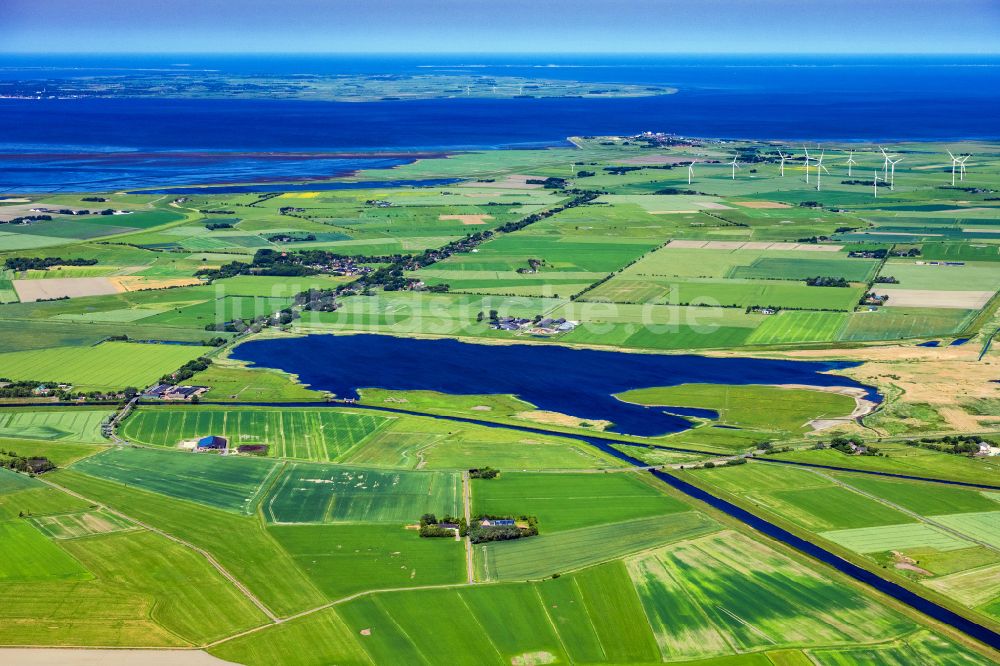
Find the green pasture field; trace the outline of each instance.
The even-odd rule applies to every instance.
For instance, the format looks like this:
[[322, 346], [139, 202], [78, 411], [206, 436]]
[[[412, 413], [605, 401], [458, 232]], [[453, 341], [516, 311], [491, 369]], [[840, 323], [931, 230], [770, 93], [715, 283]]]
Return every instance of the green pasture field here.
[[384, 332], [396, 334], [417, 333], [440, 335], [456, 335], [499, 336], [490, 330], [486, 321], [477, 322], [478, 313], [483, 312], [485, 317], [493, 309], [498, 310], [498, 316], [513, 316], [532, 317], [538, 314], [547, 315], [566, 301], [550, 298], [486, 296], [459, 294], [434, 294], [418, 292], [384, 292], [375, 297], [345, 299], [342, 307], [335, 312], [304, 312], [302, 318], [295, 323], [297, 328], [324, 330], [344, 330], [368, 332]]
[[894, 525], [915, 522], [910, 516], [844, 488], [832, 486], [802, 490], [778, 490], [748, 496], [751, 501], [756, 501], [778, 515], [793, 521], [813, 531], [817, 531], [873, 527], [883, 525]]
[[936, 243], [924, 243], [921, 256], [926, 260], [945, 261], [1000, 261], [1000, 243], [971, 243], [949, 242], [938, 242]]
[[348, 280], [341, 277], [319, 275], [299, 278], [262, 276], [241, 276], [215, 281], [212, 285], [228, 296], [267, 298], [276, 298], [283, 299], [293, 297], [297, 294], [310, 289], [331, 289]]
[[136, 525], [116, 514], [103, 509], [99, 510], [64, 514], [53, 514], [30, 517], [31, 523], [46, 535], [54, 539], [67, 539], [139, 529]]
[[851, 315], [837, 312], [795, 311], [786, 310], [771, 316], [752, 333], [747, 341], [748, 344], [759, 345], [786, 344], [808, 342], [830, 342], [839, 339], [840, 332]]
[[971, 546], [971, 542], [960, 539], [933, 526], [923, 523], [911, 523], [907, 524], [840, 530], [821, 532], [820, 536], [837, 544], [860, 553], [873, 553], [891, 550], [903, 550], [924, 547], [944, 551], [957, 550]]
[[27, 439], [18, 439], [2, 438], [0, 442], [0, 448], [9, 452], [15, 452], [19, 455], [29, 457], [45, 457], [58, 467], [64, 467], [78, 460], [101, 450], [105, 447], [97, 444], [83, 444], [72, 441], [58, 441]]
[[736, 429], [709, 425], [687, 430], [664, 437], [661, 441], [663, 444], [712, 453], [736, 453], [747, 452], [757, 448], [761, 443], [769, 441], [774, 437], [772, 432], [749, 429]]
[[925, 631], [921, 631], [908, 637], [886, 644], [867, 646], [814, 649], [809, 650], [810, 657], [821, 666], [908, 666], [920, 663], [945, 663], [956, 666], [988, 666], [992, 661], [957, 644]]
[[[224, 661], [257, 666], [268, 666], [279, 663], [295, 666], [317, 666], [322, 663], [374, 665], [361, 645], [358, 631], [352, 631], [335, 608], [328, 608], [319, 612], [220, 644], [209, 649], [210, 653]], [[303, 650], [302, 645], [309, 645], [309, 650]]]
[[13, 438], [36, 439], [49, 441], [66, 440], [83, 443], [107, 443], [100, 433], [100, 424], [112, 414], [106, 409], [89, 409], [83, 408], [61, 409], [42, 408], [35, 410], [19, 409], [0, 409], [0, 438]]
[[281, 463], [257, 458], [229, 456], [224, 457], [209, 453], [197, 454], [137, 448], [114, 448], [72, 464], [72, 469], [92, 476], [233, 512], [248, 515], [254, 513], [261, 499], [261, 491], [281, 469]]
[[[93, 346], [109, 337], [126, 333], [135, 339], [186, 342], [200, 342], [204, 340], [206, 332], [202, 330], [168, 327], [146, 326], [138, 323], [116, 324], [110, 323], [70, 322], [55, 318], [47, 320], [0, 320], [0, 354], [36, 350], [44, 350], [60, 353], [56, 348], [73, 347], [83, 348]], [[231, 338], [231, 334], [221, 333], [222, 338]]]
[[976, 315], [978, 311], [953, 308], [881, 308], [874, 312], [859, 311], [852, 314], [848, 319], [846, 327], [840, 332], [839, 339], [846, 342], [884, 340], [945, 336], [961, 332]]
[[144, 318], [143, 322], [148, 324], [195, 327], [204, 329], [206, 325], [223, 323], [239, 319], [250, 320], [278, 312], [291, 304], [292, 298], [281, 298], [237, 296], [229, 296], [188, 306], [174, 308], [169, 311]]
[[321, 605], [326, 599], [299, 568], [291, 557], [264, 528], [259, 519], [164, 495], [68, 469], [48, 473], [49, 480], [194, 544], [208, 551], [231, 573], [277, 614], [286, 615]]
[[148, 386], [165, 373], [172, 372], [187, 362], [204, 354], [213, 348], [199, 346], [154, 344], [136, 344], [124, 342], [106, 342], [92, 347], [58, 347], [28, 351], [0, 353], [0, 373], [12, 380], [34, 380], [70, 383], [78, 390], [95, 389], [110, 389]]
[[153, 600], [149, 613], [150, 618], [166, 629], [192, 643], [198, 644], [220, 638], [264, 623], [267, 617], [200, 555], [149, 531], [120, 533], [61, 542], [72, 555], [86, 565], [103, 584], [110, 585], [120, 594]]
[[0, 521], [9, 520], [16, 520], [39, 515], [87, 511], [90, 507], [87, 503], [71, 496], [57, 489], [45, 485], [29, 476], [0, 468]]
[[[724, 532], [674, 544], [628, 561], [629, 568], [665, 658], [673, 660], [728, 654], [732, 649], [755, 650], [803, 644], [852, 644], [882, 641], [912, 630], [912, 621], [872, 601], [851, 588], [832, 582], [762, 544], [736, 533]], [[811, 599], [809, 604], [801, 604], [803, 598]]]
[[596, 469], [623, 466], [622, 462], [578, 441], [497, 428], [408, 416], [401, 416], [368, 438], [338, 461], [346, 464], [407, 469], [460, 470], [489, 466], [500, 469]]
[[416, 523], [423, 513], [457, 516], [461, 514], [461, 481], [458, 473], [393, 471], [332, 465], [290, 463], [275, 483], [263, 507], [266, 518], [272, 523], [328, 523], [335, 522]]
[[473, 515], [480, 513], [496, 515], [533, 515], [538, 518], [540, 533], [550, 533], [645, 517], [682, 512], [689, 508], [686, 504], [667, 495], [635, 473], [557, 473], [503, 472], [495, 479], [472, 479], [472, 497]]
[[0, 522], [0, 583], [11, 582], [80, 581], [92, 578], [92, 574], [76, 560], [39, 531], [27, 521], [14, 519]]
[[782, 465], [770, 465], [754, 460], [745, 465], [717, 467], [713, 469], [686, 470], [701, 482], [727, 492], [736, 494], [749, 493], [765, 493], [777, 490], [787, 491], [815, 489], [832, 486], [831, 482], [820, 475], [806, 469]]
[[745, 308], [749, 306], [762, 307], [806, 309], [810, 308], [851, 311], [863, 294], [863, 287], [842, 288], [834, 287], [812, 287], [802, 282], [783, 280], [760, 280], [709, 278], [647, 278], [640, 280], [614, 278], [584, 295], [585, 300], [637, 303], [649, 302], [674, 305], [704, 305]]
[[892, 260], [885, 263], [879, 274], [886, 276], [892, 276], [899, 280], [899, 284], [879, 285], [891, 292], [894, 289], [945, 290], [950, 291], [996, 291], [998, 282], [996, 266], [989, 262], [966, 262], [960, 266], [930, 264], [923, 259], [909, 261]]
[[837, 478], [851, 486], [872, 494], [924, 516], [939, 516], [945, 514], [954, 514], [1000, 510], [1000, 501], [993, 500], [987, 494], [977, 490], [915, 481], [889, 480], [863, 475], [836, 474]]
[[[1000, 594], [1000, 564], [995, 564], [984, 567], [971, 568], [947, 575], [921, 581], [925, 585], [971, 608], [986, 606], [996, 601]], [[991, 609], [984, 609], [984, 611], [998, 617], [995, 607]]]
[[[885, 442], [878, 445], [883, 456], [849, 456], [832, 449], [819, 450], [811, 449], [801, 449], [786, 453], [775, 454], [781, 459], [855, 469], [897, 473], [923, 477], [977, 483], [995, 483], [996, 475], [1000, 470], [1000, 462], [987, 458], [972, 458], [947, 454], [898, 443]], [[787, 470], [787, 466], [774, 465], [776, 469]]]
[[205, 370], [195, 375], [190, 381], [193, 385], [208, 386], [209, 390], [203, 397], [205, 401], [216, 402], [242, 401], [247, 402], [317, 402], [325, 400], [327, 396], [326, 392], [312, 390], [297, 382], [294, 377], [276, 370], [264, 368], [251, 368], [229, 363], [223, 359], [215, 361]]
[[0, 469], [0, 494], [6, 494], [29, 488], [41, 486], [30, 475], [19, 473], [4, 467]]
[[808, 422], [814, 419], [844, 417], [853, 411], [856, 403], [852, 397], [834, 392], [802, 389], [791, 389], [758, 385], [684, 384], [679, 386], [638, 389], [619, 394], [620, 400], [645, 405], [691, 407], [715, 410], [719, 414], [718, 422], [727, 425], [797, 433], [810, 430]]
[[488, 543], [474, 546], [476, 579], [482, 581], [539, 579], [588, 566], [675, 541], [696, 537], [720, 529], [718, 524], [700, 512], [685, 511], [664, 515], [557, 532], [546, 532], [542, 523], [539, 536], [512, 541]]
[[182, 441], [188, 441], [208, 435], [219, 435], [227, 438], [231, 449], [244, 445], [264, 444], [268, 446], [268, 456], [294, 458], [326, 462], [340, 458], [373, 433], [389, 424], [392, 419], [377, 415], [326, 408], [311, 409], [297, 408], [266, 408], [174, 407], [144, 407], [134, 411], [121, 429], [122, 436], [133, 441], [156, 446], [175, 447]]
[[833, 530], [893, 525], [916, 522], [913, 517], [836, 484], [827, 477], [808, 470], [753, 462], [746, 465], [689, 471], [698, 481], [740, 496], [757, 507], [815, 532]]
[[995, 548], [1000, 548], [1000, 510], [983, 512], [954, 514], [934, 517], [934, 520], [963, 534], [987, 543]]
[[267, 530], [291, 556], [299, 567], [325, 595], [334, 600], [362, 591], [402, 588], [464, 582], [466, 574], [464, 545], [447, 538], [421, 538], [415, 530], [404, 529], [402, 525], [364, 524], [339, 524], [335, 525], [272, 525]]

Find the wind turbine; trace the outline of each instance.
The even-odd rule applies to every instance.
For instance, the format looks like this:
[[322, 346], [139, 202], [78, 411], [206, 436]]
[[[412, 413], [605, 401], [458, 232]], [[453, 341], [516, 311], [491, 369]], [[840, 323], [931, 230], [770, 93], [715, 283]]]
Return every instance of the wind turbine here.
[[693, 161], [687, 166], [688, 185], [691, 185], [693, 174], [693, 165], [697, 162]]
[[948, 153], [952, 161], [951, 170], [952, 177], [951, 182], [952, 187], [956, 186], [955, 185], [956, 167], [962, 164], [960, 159], [955, 157], [949, 149]]
[[894, 161], [890, 159], [889, 161], [891, 166], [889, 184], [890, 182], [890, 190], [893, 191], [894, 189], [894, 171], [896, 164], [904, 159], [904, 157], [900, 157]]
[[785, 155], [782, 151], [779, 150], [778, 153], [781, 159], [780, 166], [780, 173], [781, 177], [784, 177], [784, 168], [785, 162], [789, 155]]
[[874, 173], [873, 184], [873, 186], [874, 198], [877, 199], [878, 175], [878, 173], [877, 168]]
[[879, 145], [879, 149], [883, 155], [884, 159], [883, 174], [883, 181], [888, 183], [889, 176], [889, 172], [891, 157], [896, 157], [896, 155], [891, 156]]
[[737, 156], [734, 156], [732, 162], [728, 163], [732, 166], [732, 179], [735, 180], [735, 173], [737, 169], [741, 169], [737, 161]]
[[803, 147], [805, 154], [805, 174], [806, 178], [805, 178], [807, 185], [809, 182], [809, 163], [812, 158], [810, 156], [807, 149], [804, 145]]
[[971, 155], [966, 155], [959, 159], [960, 167], [959, 173], [960, 181], [964, 181], [964, 176], [966, 171], [965, 164]]
[[822, 163], [825, 154], [825, 150], [822, 150], [819, 158], [815, 160], [817, 164], [816, 166], [817, 184], [816, 190], [820, 192], [821, 186], [821, 175], [823, 171], [829, 172], [826, 168]]
[[853, 158], [854, 150], [851, 150], [847, 163], [848, 169], [849, 170], [848, 174], [850, 178], [852, 175], [852, 169], [853, 165], [857, 163]]

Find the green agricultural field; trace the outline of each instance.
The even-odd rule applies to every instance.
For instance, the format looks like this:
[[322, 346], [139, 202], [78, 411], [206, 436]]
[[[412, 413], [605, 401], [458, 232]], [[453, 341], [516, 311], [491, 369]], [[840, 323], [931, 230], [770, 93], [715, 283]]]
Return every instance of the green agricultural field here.
[[897, 481], [862, 475], [837, 474], [837, 478], [851, 486], [872, 494], [921, 515], [930, 516], [976, 512], [986, 512], [1000, 510], [1000, 502], [977, 490], [912, 481]]
[[254, 513], [262, 498], [262, 491], [281, 469], [281, 463], [255, 458], [229, 456], [223, 457], [209, 453], [202, 454], [134, 448], [115, 448], [75, 463], [72, 469], [95, 477], [246, 515]]
[[265, 515], [270, 522], [283, 524], [298, 523], [361, 522], [413, 524], [425, 513], [457, 516], [461, 514], [461, 481], [458, 473], [393, 471], [332, 465], [290, 463], [285, 468], [262, 506]]
[[402, 525], [368, 524], [338, 524], [334, 525], [282, 525], [269, 527], [268, 531], [289, 554], [300, 568], [326, 596], [334, 600], [362, 591], [426, 586], [466, 581], [465, 546], [451, 538], [421, 538], [416, 531], [404, 529]]
[[54, 514], [30, 517], [31, 522], [46, 535], [55, 539], [71, 539], [88, 536], [133, 530], [139, 528], [135, 524], [114, 513], [101, 509], [102, 510], [63, 514]]
[[831, 531], [821, 533], [822, 537], [846, 548], [861, 553], [873, 553], [891, 550], [903, 550], [917, 548], [934, 548], [940, 551], [956, 550], [969, 547], [972, 543], [954, 536], [936, 527], [922, 523], [905, 524]]
[[120, 483], [99, 478], [70, 469], [48, 473], [51, 481], [187, 541], [209, 552], [271, 609], [282, 616], [319, 606], [326, 598], [299, 568], [291, 557], [264, 528], [257, 518], [163, 495]]
[[163, 627], [196, 645], [265, 623], [266, 617], [244, 594], [197, 553], [150, 532], [145, 531], [108, 535], [62, 542], [68, 550], [104, 583], [115, 586], [121, 593], [135, 595], [154, 600], [149, 616]]
[[935, 516], [934, 520], [972, 538], [985, 542], [995, 548], [1000, 548], [1000, 510], [983, 512]]
[[205, 354], [212, 348], [184, 345], [134, 344], [122, 342], [107, 342], [91, 347], [57, 347], [38, 350], [0, 353], [0, 368], [5, 377], [15, 380], [33, 380], [70, 383], [77, 390], [125, 388], [129, 386], [144, 387], [153, 383], [163, 374], [172, 372], [187, 362]]
[[[727, 532], [678, 543], [628, 561], [630, 571], [665, 658], [673, 660], [697, 658], [729, 653], [733, 644], [744, 651], [797, 645], [805, 641], [822, 644], [854, 644], [889, 640], [912, 628], [912, 621], [871, 601], [850, 588], [832, 582], [784, 556], [741, 535]], [[811, 599], [807, 605], [800, 602], [803, 598]]]
[[110, 412], [104, 409], [41, 409], [31, 411], [23, 409], [0, 409], [0, 438], [14, 438], [35, 439], [48, 441], [69, 440], [82, 443], [107, 443], [100, 433], [100, 424], [110, 416]]
[[91, 573], [75, 559], [43, 534], [27, 521], [21, 520], [0, 521], [0, 583], [11, 582], [78, 581], [92, 578]]
[[751, 334], [746, 343], [754, 345], [767, 345], [797, 343], [828, 342], [838, 339], [842, 328], [850, 315], [832, 312], [782, 311], [771, 316]]
[[260, 368], [248, 368], [216, 360], [211, 366], [196, 375], [190, 380], [192, 384], [209, 387], [209, 391], [204, 395], [204, 400], [212, 402], [317, 402], [325, 400], [328, 396], [325, 392], [311, 390], [295, 381], [291, 376], [276, 370]]
[[513, 515], [532, 515], [538, 518], [540, 532], [551, 533], [645, 517], [682, 512], [689, 508], [686, 504], [669, 496], [646, 480], [646, 476], [626, 472], [599, 474], [502, 472], [498, 478], [487, 480], [473, 479], [472, 484], [472, 514]]
[[485, 466], [508, 470], [547, 469], [592, 469], [621, 467], [624, 463], [576, 440], [551, 436], [531, 434], [500, 428], [458, 423], [430, 418], [401, 416], [368, 438], [339, 461], [351, 465], [413, 469], [465, 470]]
[[[264, 666], [280, 663], [298, 666], [318, 666], [324, 663], [373, 665], [361, 643], [361, 637], [347, 626], [336, 609], [329, 608], [300, 619], [274, 626], [264, 631], [247, 635], [211, 648], [210, 652], [215, 656], [228, 662]], [[310, 648], [303, 651], [302, 646], [307, 644]]]
[[543, 526], [539, 536], [512, 541], [483, 544], [474, 546], [476, 578], [482, 581], [539, 579], [588, 566], [675, 541], [694, 537], [718, 530], [720, 525], [700, 513], [689, 511], [658, 517], [644, 518], [546, 534]]
[[917, 663], [945, 663], [957, 666], [985, 666], [994, 662], [956, 644], [924, 630], [904, 639], [881, 645], [810, 650], [809, 654], [820, 666], [910, 666]]
[[268, 455], [286, 458], [295, 458], [325, 462], [340, 458], [373, 433], [390, 423], [392, 419], [377, 415], [324, 408], [313, 409], [239, 408], [154, 407], [139, 409], [131, 415], [121, 430], [122, 436], [135, 442], [157, 446], [175, 447], [183, 441], [189, 441], [208, 435], [219, 435], [227, 438], [231, 449], [243, 445], [268, 445]]
[[[781, 459], [826, 465], [851, 469], [896, 473], [931, 478], [983, 484], [995, 483], [996, 475], [1000, 468], [995, 460], [952, 455], [898, 443], [884, 443], [879, 447], [884, 456], [851, 456], [832, 449], [817, 450], [813, 449], [802, 449], [776, 455]], [[786, 470], [787, 466], [782, 465], [779, 469]]]
[[686, 384], [677, 386], [633, 390], [617, 395], [621, 400], [646, 405], [692, 407], [714, 410], [719, 414], [718, 423], [734, 426], [799, 433], [810, 430], [809, 422], [815, 419], [846, 417], [854, 410], [855, 402], [852, 397], [834, 392], [750, 385], [746, 386], [711, 384]]

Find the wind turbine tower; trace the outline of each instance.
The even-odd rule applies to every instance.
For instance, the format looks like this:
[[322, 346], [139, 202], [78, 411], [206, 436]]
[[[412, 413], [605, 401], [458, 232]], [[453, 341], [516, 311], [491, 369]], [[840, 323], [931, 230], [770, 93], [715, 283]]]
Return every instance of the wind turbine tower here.
[[803, 147], [805, 154], [805, 180], [808, 185], [809, 181], [809, 163], [812, 158], [810, 156], [807, 149], [804, 145]]
[[877, 168], [873, 175], [873, 188], [874, 198], [877, 199], [878, 177], [878, 173]]
[[732, 166], [732, 179], [735, 180], [735, 176], [736, 170], [742, 168], [737, 161], [737, 156], [734, 156], [732, 162], [728, 163]]
[[851, 177], [852, 175], [852, 167], [857, 163], [853, 158], [854, 151], [852, 149], [847, 162], [848, 170], [848, 176]]
[[821, 176], [823, 171], [829, 172], [823, 164], [822, 164], [825, 152], [825, 149], [821, 153], [819, 158], [815, 160], [817, 164], [816, 165], [816, 188], [819, 192], [821, 188]]
[[890, 176], [889, 180], [890, 186], [890, 190], [893, 191], [894, 189], [894, 172], [896, 164], [904, 159], [902, 156], [894, 161], [890, 159]]
[[784, 169], [785, 161], [790, 156], [785, 154], [779, 150], [778, 153], [780, 157], [780, 173], [781, 177], [784, 177]]
[[965, 164], [971, 155], [966, 155], [959, 159], [960, 168], [959, 171], [959, 180], [964, 182], [964, 176], [966, 171]]

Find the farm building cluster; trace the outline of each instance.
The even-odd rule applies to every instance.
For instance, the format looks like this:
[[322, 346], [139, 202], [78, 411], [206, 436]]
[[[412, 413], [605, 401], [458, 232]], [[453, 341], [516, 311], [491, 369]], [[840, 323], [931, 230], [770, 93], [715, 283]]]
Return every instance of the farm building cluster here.
[[199, 398], [210, 389], [205, 386], [189, 386], [161, 383], [147, 389], [142, 393], [142, 397], [146, 398], [173, 401], [191, 401], [196, 398]]

